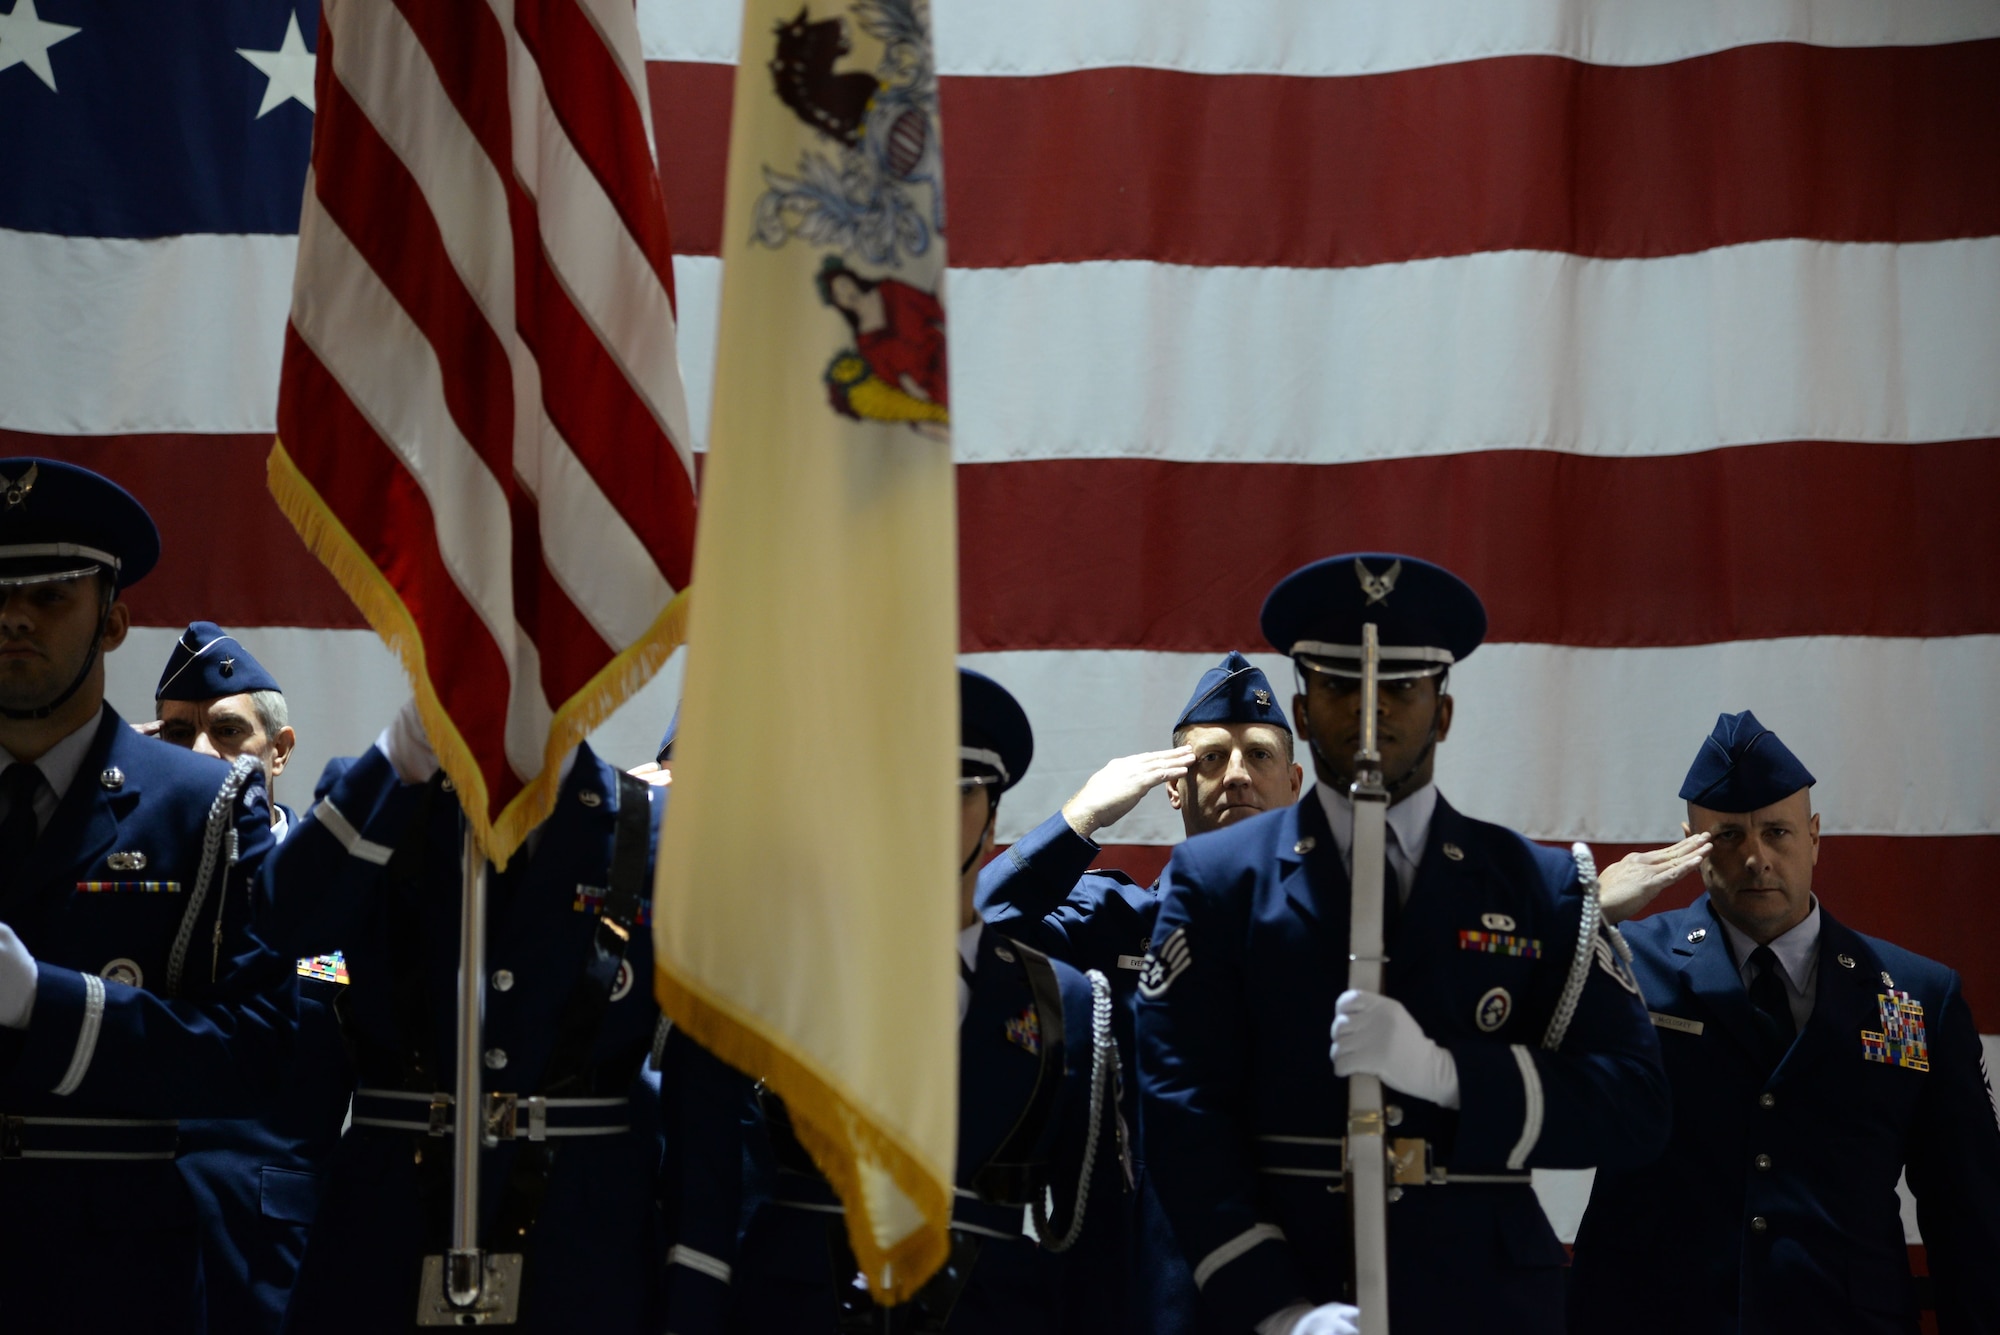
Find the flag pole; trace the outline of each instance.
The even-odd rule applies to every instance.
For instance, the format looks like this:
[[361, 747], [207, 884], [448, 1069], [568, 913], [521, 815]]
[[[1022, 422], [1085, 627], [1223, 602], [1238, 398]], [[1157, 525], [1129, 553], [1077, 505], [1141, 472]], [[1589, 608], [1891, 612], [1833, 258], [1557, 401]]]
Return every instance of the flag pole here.
[[[1383, 783], [1377, 731], [1379, 660], [1378, 626], [1371, 622], [1363, 625], [1360, 698], [1360, 740], [1350, 792], [1353, 814], [1349, 989], [1380, 992], [1382, 984], [1387, 792]], [[1354, 1251], [1354, 1296], [1361, 1335], [1388, 1335], [1386, 1220], [1387, 1163], [1380, 1077], [1359, 1074], [1348, 1077], [1347, 1176]]]
[[[487, 927], [488, 862], [468, 820], [464, 825], [456, 1042], [456, 1067], [452, 1109], [452, 1179], [450, 1240], [444, 1256], [426, 1255], [420, 1281], [417, 1326], [511, 1325], [517, 1318], [522, 1253], [488, 1254], [480, 1247], [480, 1155], [489, 1144], [482, 1092], [483, 1014]], [[441, 1106], [433, 1102], [433, 1125], [441, 1125]]]
[[452, 1307], [473, 1308], [481, 1297], [483, 1264], [479, 1244], [480, 1143], [484, 1132], [480, 1117], [486, 925], [486, 861], [468, 820], [464, 826], [458, 1014], [457, 1019], [452, 1214], [446, 1293]]

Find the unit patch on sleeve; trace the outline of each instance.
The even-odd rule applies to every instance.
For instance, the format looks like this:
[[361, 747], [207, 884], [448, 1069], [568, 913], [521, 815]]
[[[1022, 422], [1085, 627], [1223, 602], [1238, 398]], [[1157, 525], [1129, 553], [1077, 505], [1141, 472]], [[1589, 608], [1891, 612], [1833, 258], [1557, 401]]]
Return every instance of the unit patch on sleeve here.
[[1458, 934], [1459, 948], [1464, 950], [1532, 959], [1541, 958], [1542, 944], [1539, 939], [1502, 932], [1475, 930], [1460, 930]]
[[1886, 993], [1878, 993], [1878, 1009], [1883, 1027], [1881, 1031], [1862, 1030], [1863, 1059], [1922, 1072], [1929, 1071], [1927, 1041], [1923, 1019], [1923, 1007], [1909, 993], [1892, 989]]
[[343, 952], [336, 951], [332, 953], [300, 958], [297, 963], [298, 976], [345, 985], [350, 982]]
[[1173, 983], [1191, 965], [1191, 949], [1184, 927], [1179, 927], [1155, 950], [1149, 954], [1138, 983], [1138, 993], [1147, 1000], [1156, 1000], [1165, 995]]

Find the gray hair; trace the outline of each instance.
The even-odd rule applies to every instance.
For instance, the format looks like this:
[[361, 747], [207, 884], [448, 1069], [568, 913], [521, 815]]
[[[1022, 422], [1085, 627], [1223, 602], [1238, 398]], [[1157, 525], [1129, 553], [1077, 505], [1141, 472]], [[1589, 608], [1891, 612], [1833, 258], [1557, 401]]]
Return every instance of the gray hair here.
[[267, 738], [275, 738], [278, 733], [289, 725], [289, 713], [287, 704], [282, 692], [266, 689], [250, 692], [249, 697], [260, 726]]

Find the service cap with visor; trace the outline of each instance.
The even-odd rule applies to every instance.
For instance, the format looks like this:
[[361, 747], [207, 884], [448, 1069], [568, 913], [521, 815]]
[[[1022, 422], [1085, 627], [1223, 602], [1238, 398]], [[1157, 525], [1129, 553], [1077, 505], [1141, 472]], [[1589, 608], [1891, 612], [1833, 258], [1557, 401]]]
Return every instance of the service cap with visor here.
[[1271, 646], [1291, 657], [1303, 672], [1350, 678], [1361, 677], [1362, 625], [1372, 622], [1377, 626], [1382, 681], [1439, 676], [1471, 654], [1482, 641], [1488, 624], [1483, 603], [1467, 583], [1444, 568], [1408, 555], [1369, 552], [1332, 556], [1296, 569], [1273, 587], [1263, 606], [1260, 625]]
[[95, 574], [107, 575], [97, 634], [80, 670], [65, 689], [50, 700], [30, 709], [0, 709], [0, 714], [13, 719], [45, 719], [75, 695], [91, 672], [116, 593], [149, 574], [161, 554], [159, 531], [143, 506], [119, 485], [88, 469], [37, 456], [0, 459], [0, 601], [14, 588], [67, 581]]

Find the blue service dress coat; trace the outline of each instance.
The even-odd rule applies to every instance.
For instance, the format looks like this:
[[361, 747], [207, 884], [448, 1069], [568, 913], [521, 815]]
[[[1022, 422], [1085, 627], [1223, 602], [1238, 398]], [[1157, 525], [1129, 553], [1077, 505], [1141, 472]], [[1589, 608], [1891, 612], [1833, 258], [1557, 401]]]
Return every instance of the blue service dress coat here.
[[203, 1223], [201, 1245], [206, 1308], [210, 1335], [274, 1335], [280, 1329], [319, 1199], [321, 1175], [340, 1138], [354, 1079], [335, 1008], [343, 988], [344, 961], [333, 955], [298, 962], [298, 1035], [289, 1068], [274, 1105], [263, 1117], [242, 1119], [188, 1119], [181, 1122], [179, 1164]]
[[[1919, 1319], [1895, 1185], [1904, 1169], [1916, 1200], [1943, 1333], [2000, 1331], [2000, 1128], [1981, 1062], [1980, 1042], [1956, 974], [1940, 964], [1844, 927], [1822, 905], [1814, 1010], [1774, 1071], [1760, 1049], [1757, 1021], [1728, 942], [1704, 894], [1694, 905], [1625, 924], [1642, 988], [1655, 1018], [1673, 1096], [1673, 1132], [1665, 1155], [1651, 1163], [1600, 1171], [1578, 1233], [1572, 1279], [1570, 1330], [1625, 1335], [1779, 1335], [1782, 1331], [1915, 1333]], [[1928, 1070], [1866, 1058], [1863, 1032], [1886, 1034], [1882, 1011], [1891, 983], [1920, 1006]]]
[[[1568, 1034], [1555, 1052], [1541, 1046], [1573, 959], [1583, 901], [1571, 857], [1459, 813], [1439, 799], [1413, 889], [1389, 938], [1385, 988], [1455, 1060], [1462, 1094], [1458, 1111], [1388, 1090], [1393, 1136], [1426, 1139], [1447, 1174], [1503, 1180], [1410, 1186], [1388, 1207], [1391, 1327], [1398, 1332], [1545, 1332], [1561, 1328], [1564, 1254], [1526, 1177], [1530, 1167], [1632, 1166], [1655, 1159], [1667, 1136], [1668, 1096], [1657, 1043], [1629, 973], [1601, 936]], [[1348, 1096], [1328, 1057], [1330, 1024], [1348, 973], [1349, 881], [1319, 798], [1309, 793], [1301, 803], [1186, 842], [1161, 877], [1162, 905], [1138, 1013], [1145, 1144], [1150, 1172], [1200, 1287], [1209, 1329], [1241, 1333], [1289, 1303], [1338, 1300], [1351, 1244], [1338, 1178]]]
[[[269, 863], [277, 937], [294, 957], [343, 952], [350, 980], [340, 1005], [356, 1068], [353, 1124], [331, 1156], [285, 1328], [297, 1332], [405, 1329], [415, 1322], [422, 1257], [440, 1254], [448, 1239], [451, 1138], [427, 1134], [433, 1094], [453, 1084], [460, 891], [461, 812], [444, 783], [404, 785], [378, 749], [330, 766], [319, 799]], [[519, 1105], [515, 1135], [482, 1154], [482, 1246], [524, 1253], [520, 1323], [522, 1331], [656, 1332], [665, 1322], [659, 1085], [641, 1075], [658, 1035], [648, 914], [639, 914], [615, 981], [578, 1058], [581, 1079], [549, 1095], [546, 1177], [528, 1171], [537, 1144], [527, 1139], [528, 1106]], [[551, 815], [505, 872], [489, 872], [489, 925], [483, 1085], [486, 1094], [542, 1095], [573, 995], [581, 995], [610, 886], [622, 796], [618, 772], [580, 746]], [[651, 902], [652, 853], [664, 804], [663, 790], [646, 788], [643, 904]], [[545, 1193], [537, 1209], [521, 1213], [537, 1187]]]
[[[1066, 1317], [1076, 1328], [1105, 1329], [1116, 1314], [1102, 1305], [1081, 1313], [1064, 1285], [1065, 1258], [1023, 1233], [1029, 1171], [1046, 1171], [1057, 1198], [1056, 1226], [1068, 1223], [1088, 1149], [1093, 993], [1082, 975], [988, 928], [981, 935], [966, 1015], [960, 1026], [960, 1127], [951, 1266], [964, 1278], [954, 1295], [942, 1275], [918, 1301], [893, 1310], [897, 1331], [945, 1330], [957, 1335], [1022, 1335], [1063, 1330]], [[840, 1201], [792, 1137], [783, 1102], [764, 1090], [750, 1101], [730, 1143], [727, 1117], [710, 1120], [714, 1138], [677, 1147], [688, 1158], [743, 1164], [742, 1191], [712, 1196], [713, 1238], [741, 1215], [744, 1226], [732, 1256], [717, 1258], [729, 1275], [728, 1307], [705, 1325], [675, 1323], [676, 1335], [728, 1330], [735, 1335], [834, 1335], [857, 1292]], [[1104, 1099], [1083, 1223], [1086, 1232], [1094, 1209], [1114, 1208], [1120, 1170], [1109, 1094]], [[1038, 992], [1029, 971], [1039, 965], [1056, 993]], [[863, 1300], [853, 1317], [871, 1320]], [[745, 1105], [718, 1105], [726, 1115]]]
[[1126, 1313], [1118, 1328], [1139, 1335], [1183, 1335], [1196, 1329], [1197, 1294], [1189, 1268], [1148, 1178], [1141, 1149], [1135, 1032], [1136, 986], [1150, 944], [1159, 902], [1157, 892], [1116, 871], [1090, 872], [1101, 847], [1076, 833], [1059, 810], [988, 863], [979, 876], [976, 903], [983, 918], [1016, 938], [1080, 970], [1098, 969], [1111, 981], [1117, 1004], [1114, 1020], [1123, 1075], [1120, 1111], [1132, 1146], [1132, 1190], [1123, 1194], [1122, 1210], [1102, 1212], [1068, 1264], [1072, 1284], [1124, 1292], [1113, 1298]]
[[[24, 866], [0, 869], [0, 913], [39, 962], [37, 993], [28, 1029], [0, 1031], [0, 1325], [26, 1332], [123, 1329], [175, 1332], [203, 1329], [197, 1208], [173, 1161], [180, 1117], [253, 1115], [266, 1107], [287, 1070], [295, 1023], [295, 966], [264, 945], [257, 873], [272, 845], [269, 808], [255, 772], [213, 826], [210, 812], [231, 771], [222, 762], [137, 734], [107, 705], [82, 765]], [[215, 849], [209, 880], [197, 893], [205, 852]]]

